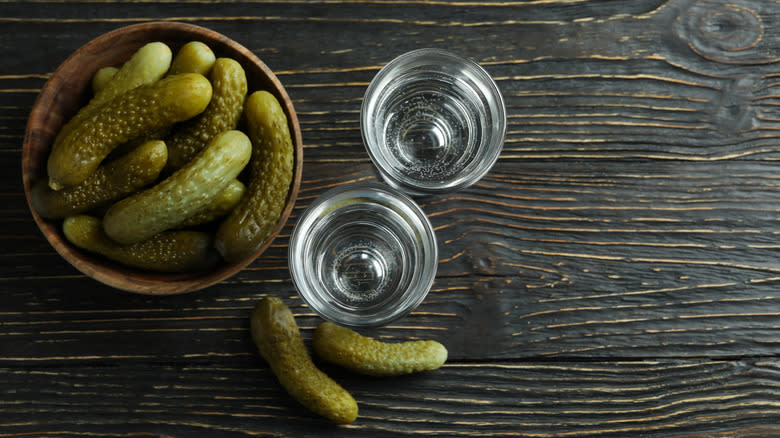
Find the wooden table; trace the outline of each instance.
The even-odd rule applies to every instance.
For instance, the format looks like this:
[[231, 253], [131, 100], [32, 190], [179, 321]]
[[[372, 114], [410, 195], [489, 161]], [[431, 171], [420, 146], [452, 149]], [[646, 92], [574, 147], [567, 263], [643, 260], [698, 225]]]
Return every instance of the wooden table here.
[[[218, 436], [507, 436], [552, 437], [597, 436], [751, 437], [780, 436], [780, 163], [780, 2], [773, 0], [531, 0], [520, 2], [444, 2], [200, 3], [0, 3], [0, 133], [2, 218], [0, 224], [0, 437], [43, 436], [213, 437]], [[22, 189], [21, 148], [29, 110], [44, 82], [69, 53], [98, 35], [124, 25], [159, 19], [195, 23], [228, 35], [254, 52], [276, 72], [294, 101], [301, 122], [305, 147], [304, 179], [296, 207], [281, 236], [261, 258], [233, 278], [196, 293], [166, 297], [141, 296], [114, 290], [80, 274], [56, 254], [33, 224]], [[355, 396], [361, 409], [357, 422], [345, 427], [332, 426], [299, 407], [281, 388], [253, 345], [248, 332], [249, 309], [263, 296], [280, 296], [293, 310], [307, 340], [320, 320], [303, 306], [291, 283], [286, 256], [290, 230], [302, 209], [326, 189], [352, 181], [377, 179], [359, 133], [359, 109], [365, 88], [381, 66], [404, 51], [426, 46], [446, 48], [477, 60], [493, 75], [507, 100], [508, 136], [499, 162], [480, 183], [462, 192], [416, 199], [435, 225], [440, 249], [439, 271], [432, 290], [418, 311], [390, 326], [364, 333], [386, 340], [435, 339], [449, 347], [449, 362], [439, 371], [392, 379], [358, 377], [331, 366], [321, 366]]]

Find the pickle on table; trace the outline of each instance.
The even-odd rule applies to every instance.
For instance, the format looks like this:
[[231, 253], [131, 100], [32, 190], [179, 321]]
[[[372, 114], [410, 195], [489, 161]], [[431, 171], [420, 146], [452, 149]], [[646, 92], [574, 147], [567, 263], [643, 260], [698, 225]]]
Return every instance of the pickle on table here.
[[118, 96], [100, 108], [95, 115], [74, 126], [62, 140], [54, 145], [47, 164], [50, 187], [55, 190], [78, 184], [92, 174], [106, 156], [119, 145], [144, 134], [195, 116], [204, 110], [211, 98], [212, 89], [209, 81], [202, 75], [191, 73], [168, 77], [151, 84], [143, 85]]
[[292, 312], [279, 298], [269, 297], [259, 301], [253, 309], [250, 319], [251, 335], [260, 353], [269, 364], [280, 383], [290, 395], [310, 410], [338, 424], [346, 424], [354, 421], [358, 413], [358, 407], [353, 397], [337, 383], [316, 367], [307, 351]]
[[209, 46], [202, 42], [198, 41], [190, 41], [181, 47], [177, 52], [173, 58], [168, 75], [172, 75], [184, 73], [197, 73], [208, 76], [215, 62], [216, 58], [214, 53]]
[[62, 218], [84, 212], [107, 203], [115, 201], [152, 183], [157, 179], [167, 160], [167, 150], [164, 142], [158, 140], [146, 142], [113, 161], [100, 165], [95, 172], [79, 184], [56, 191], [52, 190], [44, 179], [39, 181], [31, 188], [31, 202], [35, 211], [44, 218]]
[[258, 91], [251, 94], [245, 102], [245, 113], [249, 136], [252, 141], [252, 158], [249, 165], [250, 173], [246, 193], [239, 204], [220, 225], [217, 231], [216, 242], [217, 249], [228, 262], [244, 259], [258, 249], [269, 236], [275, 227], [284, 208], [292, 179], [294, 151], [286, 116], [277, 99], [271, 94], [265, 91]]
[[172, 53], [169, 47], [161, 42], [151, 42], [138, 49], [100, 88], [90, 101], [83, 107], [63, 126], [55, 139], [55, 145], [68, 135], [73, 128], [79, 125], [98, 111], [102, 111], [101, 107], [118, 96], [139, 86], [156, 82], [163, 77], [170, 68], [172, 57]]
[[446, 361], [448, 353], [445, 347], [438, 342], [431, 340], [421, 340], [391, 343], [379, 341], [359, 334], [353, 330], [328, 322], [324, 322], [317, 327], [312, 339], [312, 346], [319, 357], [327, 361], [360, 373], [375, 376], [394, 376], [438, 369]]
[[205, 232], [183, 230], [162, 232], [144, 241], [129, 245], [118, 244], [105, 234], [100, 219], [87, 215], [77, 215], [66, 218], [63, 223], [63, 232], [67, 240], [76, 246], [86, 251], [101, 255], [109, 259], [130, 267], [161, 272], [188, 272], [208, 270], [217, 265], [221, 259], [213, 247], [213, 236]]
[[139, 193], [123, 199], [111, 206], [104, 216], [103, 225], [108, 236], [119, 243], [128, 244], [144, 240], [160, 232], [174, 227], [204, 208], [214, 200], [239, 174], [248, 163], [251, 153], [251, 144], [249, 139], [242, 131], [233, 130], [222, 133], [214, 138], [193, 160], [161, 182]]
[[247, 81], [244, 69], [237, 61], [229, 58], [218, 58], [215, 62], [209, 77], [213, 90], [212, 99], [204, 111], [196, 117], [177, 125], [166, 139], [169, 150], [169, 158], [166, 170], [173, 171], [181, 167], [194, 157], [213, 137], [222, 132], [236, 128], [242, 113], [247, 91]]
[[246, 186], [239, 180], [237, 179], [230, 182], [226, 188], [220, 193], [216, 199], [204, 208], [177, 225], [178, 228], [185, 228], [198, 226], [204, 224], [213, 222], [227, 215], [240, 201], [245, 192]]

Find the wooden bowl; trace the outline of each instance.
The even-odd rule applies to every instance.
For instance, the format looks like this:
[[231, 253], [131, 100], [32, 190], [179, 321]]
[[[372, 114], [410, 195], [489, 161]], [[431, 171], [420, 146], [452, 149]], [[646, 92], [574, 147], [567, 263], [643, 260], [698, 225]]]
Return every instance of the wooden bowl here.
[[[302, 175], [302, 144], [300, 127], [292, 103], [283, 86], [271, 70], [249, 50], [224, 35], [196, 25], [172, 22], [149, 22], [120, 28], [96, 38], [77, 50], [60, 65], [43, 87], [32, 109], [26, 129], [22, 157], [24, 190], [34, 219], [45, 237], [59, 254], [77, 269], [92, 278], [115, 288], [143, 294], [161, 295], [191, 292], [217, 283], [239, 272], [265, 251], [284, 226], [292, 210], [296, 198]], [[61, 220], [46, 220], [37, 214], [30, 201], [30, 189], [37, 180], [46, 178], [46, 165], [51, 145], [60, 128], [88, 101], [91, 95], [91, 77], [101, 68], [108, 65], [119, 66], [143, 45], [155, 41], [165, 42], [174, 53], [188, 41], [200, 41], [206, 43], [218, 57], [230, 57], [240, 62], [246, 71], [249, 93], [263, 89], [275, 95], [286, 112], [295, 151], [293, 178], [285, 207], [272, 234], [251, 257], [233, 264], [223, 263], [211, 271], [181, 274], [154, 273], [126, 267], [73, 246], [63, 237]]]

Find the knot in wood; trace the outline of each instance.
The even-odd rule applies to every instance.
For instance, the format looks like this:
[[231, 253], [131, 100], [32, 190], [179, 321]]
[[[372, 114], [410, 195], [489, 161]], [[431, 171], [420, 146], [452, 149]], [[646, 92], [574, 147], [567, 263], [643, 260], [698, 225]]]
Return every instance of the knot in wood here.
[[755, 8], [749, 7], [751, 2], [744, 4], [735, 4], [720, 0], [700, 0], [695, 2], [678, 17], [675, 28], [678, 37], [685, 41], [694, 52], [709, 60], [724, 63], [738, 63], [758, 61], [764, 56], [757, 50], [753, 50], [761, 41], [764, 35], [764, 26], [760, 16]]

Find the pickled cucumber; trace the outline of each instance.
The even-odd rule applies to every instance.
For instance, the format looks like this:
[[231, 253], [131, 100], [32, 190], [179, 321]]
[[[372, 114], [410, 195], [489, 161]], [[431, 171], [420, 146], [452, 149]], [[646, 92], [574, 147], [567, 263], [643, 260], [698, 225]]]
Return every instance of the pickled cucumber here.
[[122, 94], [139, 86], [156, 82], [166, 74], [170, 67], [172, 59], [172, 50], [163, 42], [152, 42], [143, 46], [134, 53], [130, 59], [123, 64], [112, 78], [106, 85], [93, 99], [86, 108], [98, 106], [109, 101]]
[[344, 389], [314, 365], [307, 351], [292, 313], [281, 299], [269, 297], [258, 302], [252, 312], [250, 321], [252, 337], [260, 353], [270, 365], [281, 384], [293, 398], [312, 411], [338, 424], [352, 423], [358, 415], [358, 407], [353, 397]]
[[119, 145], [112, 150], [106, 157], [102, 163], [106, 163], [114, 160], [127, 154], [141, 145], [148, 142], [157, 140], [162, 141], [162, 139], [166, 137], [171, 128], [169, 125], [149, 132], [144, 133], [137, 137]]
[[216, 58], [214, 53], [208, 45], [198, 41], [191, 41], [182, 46], [173, 58], [168, 75], [172, 75], [184, 73], [198, 73], [208, 77], [209, 73], [214, 65]]
[[244, 184], [237, 179], [230, 182], [226, 188], [219, 194], [217, 198], [203, 209], [199, 211], [179, 224], [177, 228], [182, 228], [193, 227], [212, 222], [225, 216], [238, 204], [246, 189]]
[[286, 116], [277, 99], [271, 94], [265, 91], [256, 91], [246, 99], [245, 110], [249, 135], [253, 148], [247, 192], [240, 203], [222, 223], [217, 232], [215, 245], [226, 261], [234, 261], [243, 259], [255, 252], [269, 236], [279, 220], [286, 201], [293, 173], [293, 146]]
[[193, 231], [167, 231], [154, 236], [147, 240], [130, 245], [120, 245], [109, 238], [104, 232], [100, 219], [86, 215], [79, 215], [66, 218], [63, 223], [63, 231], [66, 239], [79, 248], [101, 255], [109, 259], [131, 267], [162, 272], [189, 272], [212, 269], [219, 261], [219, 256], [213, 248], [213, 238], [209, 233]]
[[143, 134], [192, 117], [204, 111], [211, 97], [212, 89], [208, 80], [202, 75], [191, 73], [168, 77], [152, 84], [140, 86], [121, 95], [104, 105], [96, 114], [74, 127], [61, 142], [55, 144], [48, 160], [49, 186], [55, 190], [78, 184], [92, 174], [104, 158], [117, 146]]
[[152, 42], [143, 46], [132, 55], [100, 89], [88, 103], [78, 111], [76, 115], [62, 127], [55, 140], [55, 145], [62, 141], [76, 127], [99, 111], [103, 105], [113, 100], [118, 96], [139, 86], [156, 82], [163, 77], [170, 68], [172, 57], [172, 53], [169, 47], [161, 42]]
[[169, 150], [169, 158], [166, 169], [171, 172], [181, 167], [194, 157], [214, 136], [224, 131], [235, 129], [241, 116], [247, 91], [247, 81], [245, 73], [241, 65], [235, 60], [228, 58], [218, 58], [211, 71], [210, 79], [213, 89], [213, 96], [207, 108], [200, 115], [177, 126], [166, 140]]
[[111, 66], [107, 66], [100, 69], [94, 74], [92, 79], [91, 84], [93, 95], [97, 95], [100, 91], [104, 89], [107, 84], [115, 75], [119, 69], [115, 67]]
[[144, 240], [160, 232], [175, 226], [207, 206], [236, 178], [249, 161], [251, 154], [251, 144], [249, 138], [240, 131], [233, 130], [222, 133], [214, 138], [192, 161], [164, 180], [142, 192], [119, 201], [108, 210], [104, 218], [103, 225], [108, 236], [121, 244], [130, 244]]
[[312, 343], [314, 349], [318, 356], [327, 361], [360, 373], [375, 376], [393, 376], [438, 369], [447, 360], [448, 352], [442, 344], [432, 340], [391, 343], [382, 342], [361, 335], [353, 330], [328, 322], [324, 322], [317, 327], [313, 336]]
[[117, 200], [136, 191], [153, 182], [159, 175], [167, 161], [167, 150], [163, 141], [150, 141], [109, 163], [103, 164], [92, 174], [80, 184], [57, 191], [52, 190], [43, 179], [31, 188], [31, 200], [33, 207], [38, 214], [46, 218], [62, 218], [87, 211], [103, 204]]

